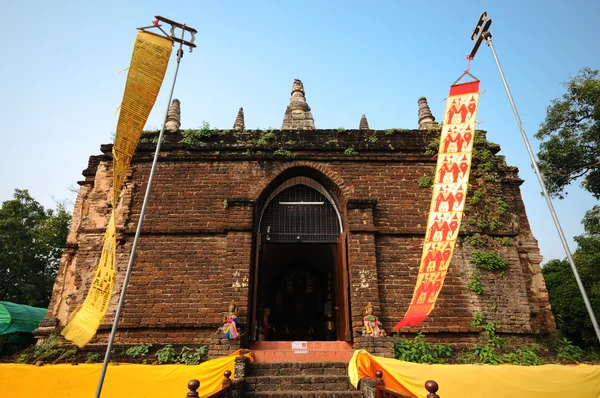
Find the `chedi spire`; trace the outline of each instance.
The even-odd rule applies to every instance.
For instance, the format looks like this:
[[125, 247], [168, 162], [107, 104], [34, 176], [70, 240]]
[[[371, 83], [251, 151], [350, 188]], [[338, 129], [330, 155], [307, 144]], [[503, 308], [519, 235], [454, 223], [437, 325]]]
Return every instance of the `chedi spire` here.
[[370, 130], [367, 119], [365, 114], [362, 114], [362, 115], [359, 126], [359, 130], [363, 131], [366, 130]]
[[167, 131], [174, 132], [178, 131], [181, 125], [180, 120], [180, 101], [177, 99], [173, 99], [172, 103], [169, 108], [167, 115], [167, 118], [165, 124], [165, 128]]
[[282, 130], [315, 130], [314, 121], [312, 115], [311, 110], [306, 101], [304, 88], [302, 82], [298, 79], [294, 79], [290, 102], [285, 112], [282, 126]]
[[244, 114], [243, 107], [240, 107], [238, 112], [233, 126], [233, 130], [243, 131], [245, 128]]
[[419, 130], [425, 130], [436, 126], [435, 119], [428, 105], [426, 97], [420, 97], [418, 101], [418, 114]]

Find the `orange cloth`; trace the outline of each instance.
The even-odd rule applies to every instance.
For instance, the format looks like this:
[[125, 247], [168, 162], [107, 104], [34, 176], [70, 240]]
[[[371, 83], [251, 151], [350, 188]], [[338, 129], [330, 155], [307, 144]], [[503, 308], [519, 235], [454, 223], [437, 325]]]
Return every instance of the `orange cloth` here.
[[388, 358], [373, 356], [364, 350], [357, 350], [350, 361], [348, 370], [351, 383], [356, 387], [361, 378], [366, 377], [375, 378], [375, 372], [381, 369], [386, 387], [421, 398], [426, 398], [427, 394], [424, 385], [427, 380], [435, 380], [439, 385], [438, 395], [442, 398], [479, 398], [483, 397], [506, 398], [530, 398], [534, 397], [553, 398], [600, 398], [600, 366], [582, 365], [573, 366], [555, 365], [529, 366], [505, 365], [432, 365], [411, 363]]
[[[228, 370], [234, 374], [235, 358], [240, 354], [240, 350], [228, 356], [211, 360], [198, 365], [149, 365], [129, 364], [109, 365], [102, 391], [101, 398], [118, 398], [125, 397], [148, 398], [183, 397], [188, 393], [187, 384], [191, 379], [200, 380], [199, 396], [207, 395], [220, 389], [224, 378], [223, 373]], [[31, 396], [33, 391], [41, 396], [56, 398], [72, 398], [93, 397], [96, 390], [102, 364], [82, 364], [75, 366], [68, 364], [36, 366], [19, 364], [0, 364], [0, 397], [13, 398], [23, 398]]]

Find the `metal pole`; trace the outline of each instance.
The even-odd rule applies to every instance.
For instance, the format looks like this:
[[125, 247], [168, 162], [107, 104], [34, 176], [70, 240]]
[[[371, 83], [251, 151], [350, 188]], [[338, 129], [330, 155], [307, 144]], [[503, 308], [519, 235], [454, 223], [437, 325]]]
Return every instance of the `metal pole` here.
[[579, 289], [584, 301], [587, 310], [595, 330], [598, 341], [600, 342], [600, 328], [580, 277], [561, 226], [551, 201], [541, 173], [539, 169], [534, 155], [528, 139], [525, 132], [518, 112], [513, 99], [491, 39], [491, 33], [485, 31], [483, 34], [487, 44], [490, 48], [492, 52], [502, 80], [514, 114], [520, 129], [521, 134], [532, 162], [534, 169], [553, 220], [556, 226], [558, 233], [574, 275]]
[[182, 47], [184, 43], [180, 43], [180, 47], [177, 52], [177, 64], [170, 92], [162, 127], [159, 136], [149, 177], [148, 183], [143, 202], [133, 243], [120, 297], [109, 339], [100, 376], [97, 387], [95, 398], [100, 397], [113, 344], [118, 325], [119, 318], [122, 310], [129, 280], [143, 223], [145, 213], [152, 186], [153, 179], [159, 155], [167, 117], [171, 102], [181, 60], [183, 53]]

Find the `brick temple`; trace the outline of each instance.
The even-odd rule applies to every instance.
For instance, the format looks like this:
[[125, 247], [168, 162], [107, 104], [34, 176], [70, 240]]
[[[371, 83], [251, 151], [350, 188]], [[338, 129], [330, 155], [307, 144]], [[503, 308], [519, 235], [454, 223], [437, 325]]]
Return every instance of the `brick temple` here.
[[[174, 99], [166, 124], [166, 132], [115, 344], [207, 344], [212, 358], [242, 347], [255, 350], [258, 360], [346, 361], [355, 348], [365, 348], [379, 355], [393, 356], [392, 337], [370, 338], [362, 335], [365, 308], [370, 301], [384, 329], [389, 330], [401, 319], [412, 298], [432, 194], [422, 178], [435, 176], [436, 155], [430, 151], [440, 131], [424, 97], [418, 100], [418, 129], [372, 131], [364, 114], [355, 130], [316, 129], [302, 83], [296, 79], [280, 131], [246, 131], [241, 107], [232, 130], [187, 131], [180, 129], [180, 102]], [[479, 314], [499, 325], [498, 332], [527, 340], [556, 328], [540, 266], [542, 258], [529, 224], [519, 188], [522, 183], [516, 168], [507, 166], [498, 146], [485, 141], [485, 132], [477, 130], [475, 148], [487, 148], [493, 167], [479, 170], [474, 159], [471, 185], [476, 187], [479, 181], [495, 181], [494, 189], [483, 189], [488, 204], [500, 198], [506, 205], [502, 212], [469, 201], [446, 281], [432, 313], [421, 326], [402, 329], [405, 334], [425, 333], [428, 339], [467, 346], [483, 340], [482, 328], [470, 326], [473, 318]], [[100, 256], [104, 231], [111, 211], [112, 145], [101, 145], [102, 154], [91, 156], [76, 200], [72, 222], [46, 319], [37, 333], [42, 336], [65, 325], [71, 312], [82, 304], [90, 286], [93, 271]], [[105, 345], [113, 320], [150, 170], [158, 132], [146, 132], [136, 150], [120, 200], [117, 221], [117, 276], [110, 308], [92, 344]], [[498, 254], [509, 265], [504, 273], [483, 272], [472, 262], [473, 241], [486, 240], [487, 250]], [[238, 304], [240, 339], [226, 340], [218, 332], [232, 299]], [[294, 354], [291, 342], [307, 342], [308, 357]], [[486, 293], [480, 295], [467, 287], [475, 275]], [[492, 226], [485, 218], [494, 218]]]

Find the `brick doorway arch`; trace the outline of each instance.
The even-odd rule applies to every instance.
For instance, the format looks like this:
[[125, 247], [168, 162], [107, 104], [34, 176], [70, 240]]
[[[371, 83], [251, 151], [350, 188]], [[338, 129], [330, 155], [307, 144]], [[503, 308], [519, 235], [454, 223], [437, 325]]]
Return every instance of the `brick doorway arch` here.
[[333, 340], [350, 341], [351, 337], [346, 249], [346, 238], [340, 210], [330, 192], [316, 180], [305, 176], [296, 176], [288, 179], [272, 190], [260, 209], [256, 224], [256, 241], [252, 309], [252, 341], [329, 341]]

